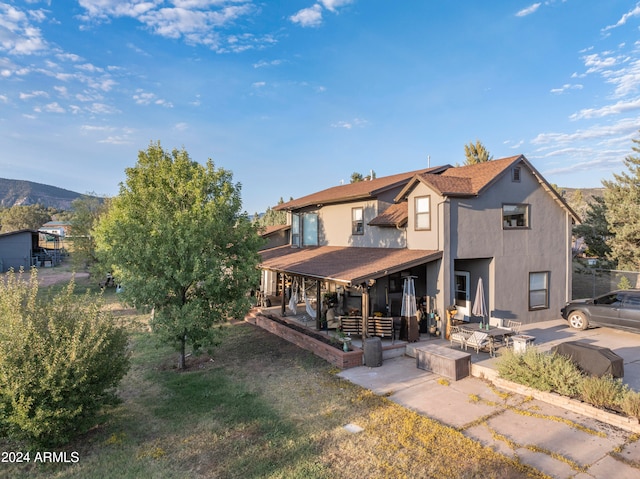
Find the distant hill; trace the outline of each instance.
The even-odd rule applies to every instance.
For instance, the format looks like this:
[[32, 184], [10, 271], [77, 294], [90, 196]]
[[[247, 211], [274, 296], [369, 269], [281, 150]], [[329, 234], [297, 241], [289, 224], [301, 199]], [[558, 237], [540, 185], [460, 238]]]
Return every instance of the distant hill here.
[[28, 205], [39, 204], [45, 207], [51, 207], [63, 210], [69, 210], [71, 207], [71, 202], [77, 198], [83, 196], [83, 194], [60, 188], [30, 181], [6, 179], [0, 178], [0, 208], [8, 208], [14, 206], [24, 206]]

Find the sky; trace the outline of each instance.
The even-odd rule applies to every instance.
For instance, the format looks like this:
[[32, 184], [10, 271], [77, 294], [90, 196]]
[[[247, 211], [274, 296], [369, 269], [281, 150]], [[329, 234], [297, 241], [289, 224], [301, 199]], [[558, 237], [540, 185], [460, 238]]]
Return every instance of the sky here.
[[286, 0], [0, 0], [0, 177], [40, 182], [78, 192], [116, 196], [129, 168], [136, 165], [138, 152], [159, 141], [165, 150], [185, 149], [193, 160], [230, 170], [242, 189], [243, 208], [251, 215], [286, 201], [349, 181], [352, 173], [388, 175], [444, 164], [464, 164], [464, 145], [480, 140], [495, 159], [523, 154], [550, 183], [569, 188], [594, 188], [626, 169], [623, 161], [640, 137], [640, 2], [616, 0], [480, 1]]

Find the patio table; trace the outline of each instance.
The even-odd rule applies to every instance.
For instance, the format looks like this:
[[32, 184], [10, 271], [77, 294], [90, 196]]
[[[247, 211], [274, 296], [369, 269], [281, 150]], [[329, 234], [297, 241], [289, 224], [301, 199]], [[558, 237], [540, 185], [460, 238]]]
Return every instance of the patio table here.
[[463, 323], [460, 327], [472, 332], [475, 331], [480, 331], [486, 333], [491, 343], [491, 350], [495, 352], [495, 342], [497, 337], [500, 340], [502, 340], [506, 337], [511, 337], [516, 333], [512, 330], [498, 327], [490, 325], [488, 330], [486, 328], [486, 324], [480, 329], [480, 323]]

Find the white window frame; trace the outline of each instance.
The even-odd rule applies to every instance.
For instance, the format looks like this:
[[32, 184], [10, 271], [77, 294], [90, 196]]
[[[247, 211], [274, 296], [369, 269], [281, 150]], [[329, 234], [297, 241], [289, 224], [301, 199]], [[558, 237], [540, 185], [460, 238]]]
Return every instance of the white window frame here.
[[[426, 195], [424, 196], [419, 196], [414, 198], [414, 229], [424, 231], [431, 230], [431, 195]], [[421, 222], [426, 222], [426, 225], [421, 225]]]
[[550, 272], [548, 271], [529, 272], [528, 295], [528, 302], [530, 311], [546, 309], [549, 309], [549, 294]]
[[352, 223], [352, 235], [364, 235], [364, 207], [354, 207], [351, 209]]

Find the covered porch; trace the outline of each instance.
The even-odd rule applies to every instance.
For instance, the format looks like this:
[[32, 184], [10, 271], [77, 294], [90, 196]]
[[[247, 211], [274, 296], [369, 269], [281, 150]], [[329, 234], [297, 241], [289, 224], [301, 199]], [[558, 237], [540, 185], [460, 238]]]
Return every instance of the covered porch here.
[[294, 248], [283, 246], [262, 251], [262, 277], [260, 293], [262, 307], [276, 308], [279, 316], [288, 317], [311, 329], [341, 336], [351, 336], [354, 345], [370, 336], [377, 336], [386, 341], [406, 340], [417, 341], [419, 337], [408, 338], [405, 329], [403, 338], [401, 319], [404, 283], [407, 278], [412, 278], [415, 285], [415, 300], [420, 330], [418, 334], [434, 334], [437, 322], [445, 311], [437, 311], [436, 300], [439, 289], [437, 285], [441, 264], [442, 253], [438, 251], [385, 248], [330, 247]]

